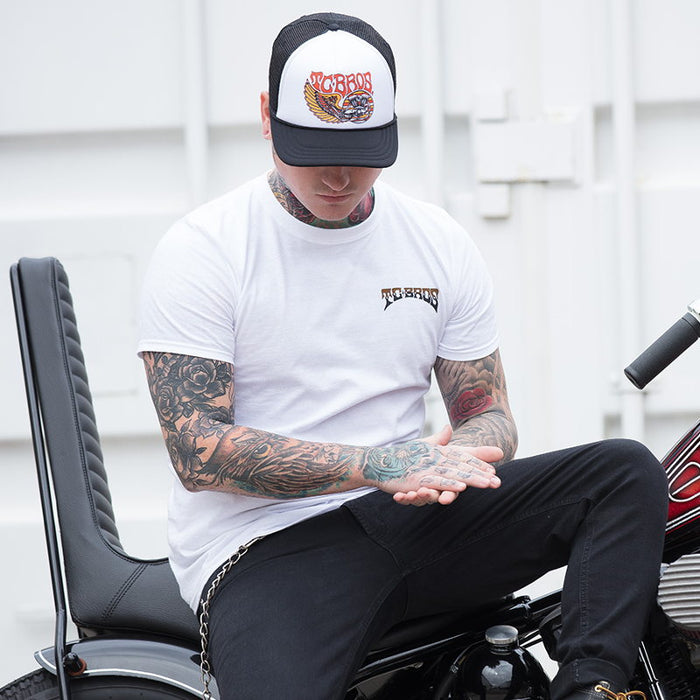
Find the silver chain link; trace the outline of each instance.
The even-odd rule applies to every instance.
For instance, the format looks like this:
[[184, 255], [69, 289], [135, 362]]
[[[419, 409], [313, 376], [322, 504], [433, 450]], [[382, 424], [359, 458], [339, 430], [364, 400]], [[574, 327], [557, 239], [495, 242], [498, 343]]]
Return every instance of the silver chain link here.
[[206, 595], [201, 603], [201, 610], [199, 618], [199, 629], [201, 645], [200, 660], [200, 672], [203, 689], [202, 700], [211, 700], [212, 696], [209, 688], [212, 678], [208, 652], [209, 618], [209, 609], [211, 601], [218, 587], [228, 572], [248, 551], [251, 545], [264, 538], [260, 536], [255, 538], [243, 545], [222, 565], [207, 591]]

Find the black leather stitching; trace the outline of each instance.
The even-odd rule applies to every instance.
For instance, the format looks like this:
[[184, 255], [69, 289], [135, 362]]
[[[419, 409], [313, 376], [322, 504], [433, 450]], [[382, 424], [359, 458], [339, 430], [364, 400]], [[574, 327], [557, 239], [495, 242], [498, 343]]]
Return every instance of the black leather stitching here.
[[131, 588], [147, 567], [147, 563], [141, 563], [130, 575], [117, 592], [101, 616], [102, 621], [106, 623], [112, 615], [114, 611], [118, 606], [122, 599]]
[[[110, 498], [105, 498], [101, 509], [96, 506], [94, 495], [95, 489], [104, 495], [109, 493], [106, 475], [104, 471], [101, 452], [87, 379], [72, 301], [65, 272], [57, 261], [52, 266], [52, 293], [59, 327], [62, 331], [58, 338], [62, 349], [62, 357], [67, 379], [72, 390], [69, 394], [73, 419], [83, 472], [92, 515], [101, 537], [106, 543], [123, 551], [119, 538]], [[84, 437], [87, 433], [95, 442], [94, 459], [88, 463]], [[77, 396], [81, 396], [85, 400], [82, 410], [78, 405]], [[76, 378], [80, 381], [81, 387], [76, 386]]]

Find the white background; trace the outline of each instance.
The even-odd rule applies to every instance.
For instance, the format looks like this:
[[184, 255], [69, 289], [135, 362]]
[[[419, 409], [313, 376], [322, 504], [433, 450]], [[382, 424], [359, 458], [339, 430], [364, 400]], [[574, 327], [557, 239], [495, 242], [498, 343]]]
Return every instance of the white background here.
[[[330, 9], [359, 15], [374, 24], [393, 46], [398, 68], [399, 162], [382, 177], [412, 194], [444, 205], [474, 235], [495, 277], [504, 358], [512, 403], [521, 433], [521, 455], [614, 435], [642, 438], [659, 457], [693, 424], [700, 405], [697, 350], [691, 351], [640, 395], [627, 384], [621, 369], [699, 296], [700, 102], [700, 4], [693, 0], [339, 0], [331, 7], [299, 0], [261, 0], [252, 4], [220, 0], [0, 0], [0, 269], [25, 256], [58, 256], [70, 278], [121, 535], [127, 551], [142, 557], [165, 553], [165, 507], [169, 480], [165, 455], [135, 348], [137, 295], [150, 251], [169, 224], [195, 205], [266, 170], [270, 147], [258, 134], [258, 97], [265, 85], [270, 44], [282, 24], [304, 13]], [[33, 668], [32, 651], [52, 643], [52, 607], [9, 286], [0, 284], [2, 399], [0, 403], [0, 629], [3, 635], [0, 685]], [[445, 415], [435, 395], [429, 399], [430, 428], [441, 426]]]

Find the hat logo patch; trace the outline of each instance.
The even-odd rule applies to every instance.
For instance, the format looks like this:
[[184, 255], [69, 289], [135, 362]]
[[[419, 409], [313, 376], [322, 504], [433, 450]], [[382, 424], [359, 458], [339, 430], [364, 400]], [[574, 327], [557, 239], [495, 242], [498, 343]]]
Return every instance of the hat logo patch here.
[[320, 121], [328, 123], [362, 123], [367, 121], [371, 116], [374, 110], [374, 104], [371, 72], [362, 72], [346, 74], [329, 74], [313, 71], [305, 82], [304, 89], [304, 98], [309, 109]]

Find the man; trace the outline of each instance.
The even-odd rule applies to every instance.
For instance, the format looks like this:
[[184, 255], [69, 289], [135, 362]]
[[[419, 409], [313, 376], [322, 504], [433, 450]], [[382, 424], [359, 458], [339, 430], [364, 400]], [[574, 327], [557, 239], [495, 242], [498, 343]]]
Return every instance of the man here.
[[[479, 253], [463, 229], [438, 208], [409, 199], [376, 179], [396, 159], [395, 70], [391, 49], [372, 27], [355, 18], [326, 12], [301, 18], [282, 29], [271, 52], [269, 91], [261, 96], [262, 135], [272, 141], [273, 171], [196, 210], [173, 227], [157, 249], [146, 280], [140, 353], [177, 479], [170, 505], [171, 562], [185, 599], [209, 619], [208, 649], [223, 698], [341, 698], [374, 640], [402, 619], [468, 607], [519, 588], [551, 569], [566, 565], [559, 673], [553, 684], [554, 700], [593, 699], [624, 692], [657, 582], [665, 519], [665, 476], [647, 449], [631, 441], [610, 441], [513, 461], [517, 441], [498, 346], [491, 282]], [[452, 426], [420, 439], [432, 369], [443, 395]], [[635, 562], [621, 573], [619, 562]]]

